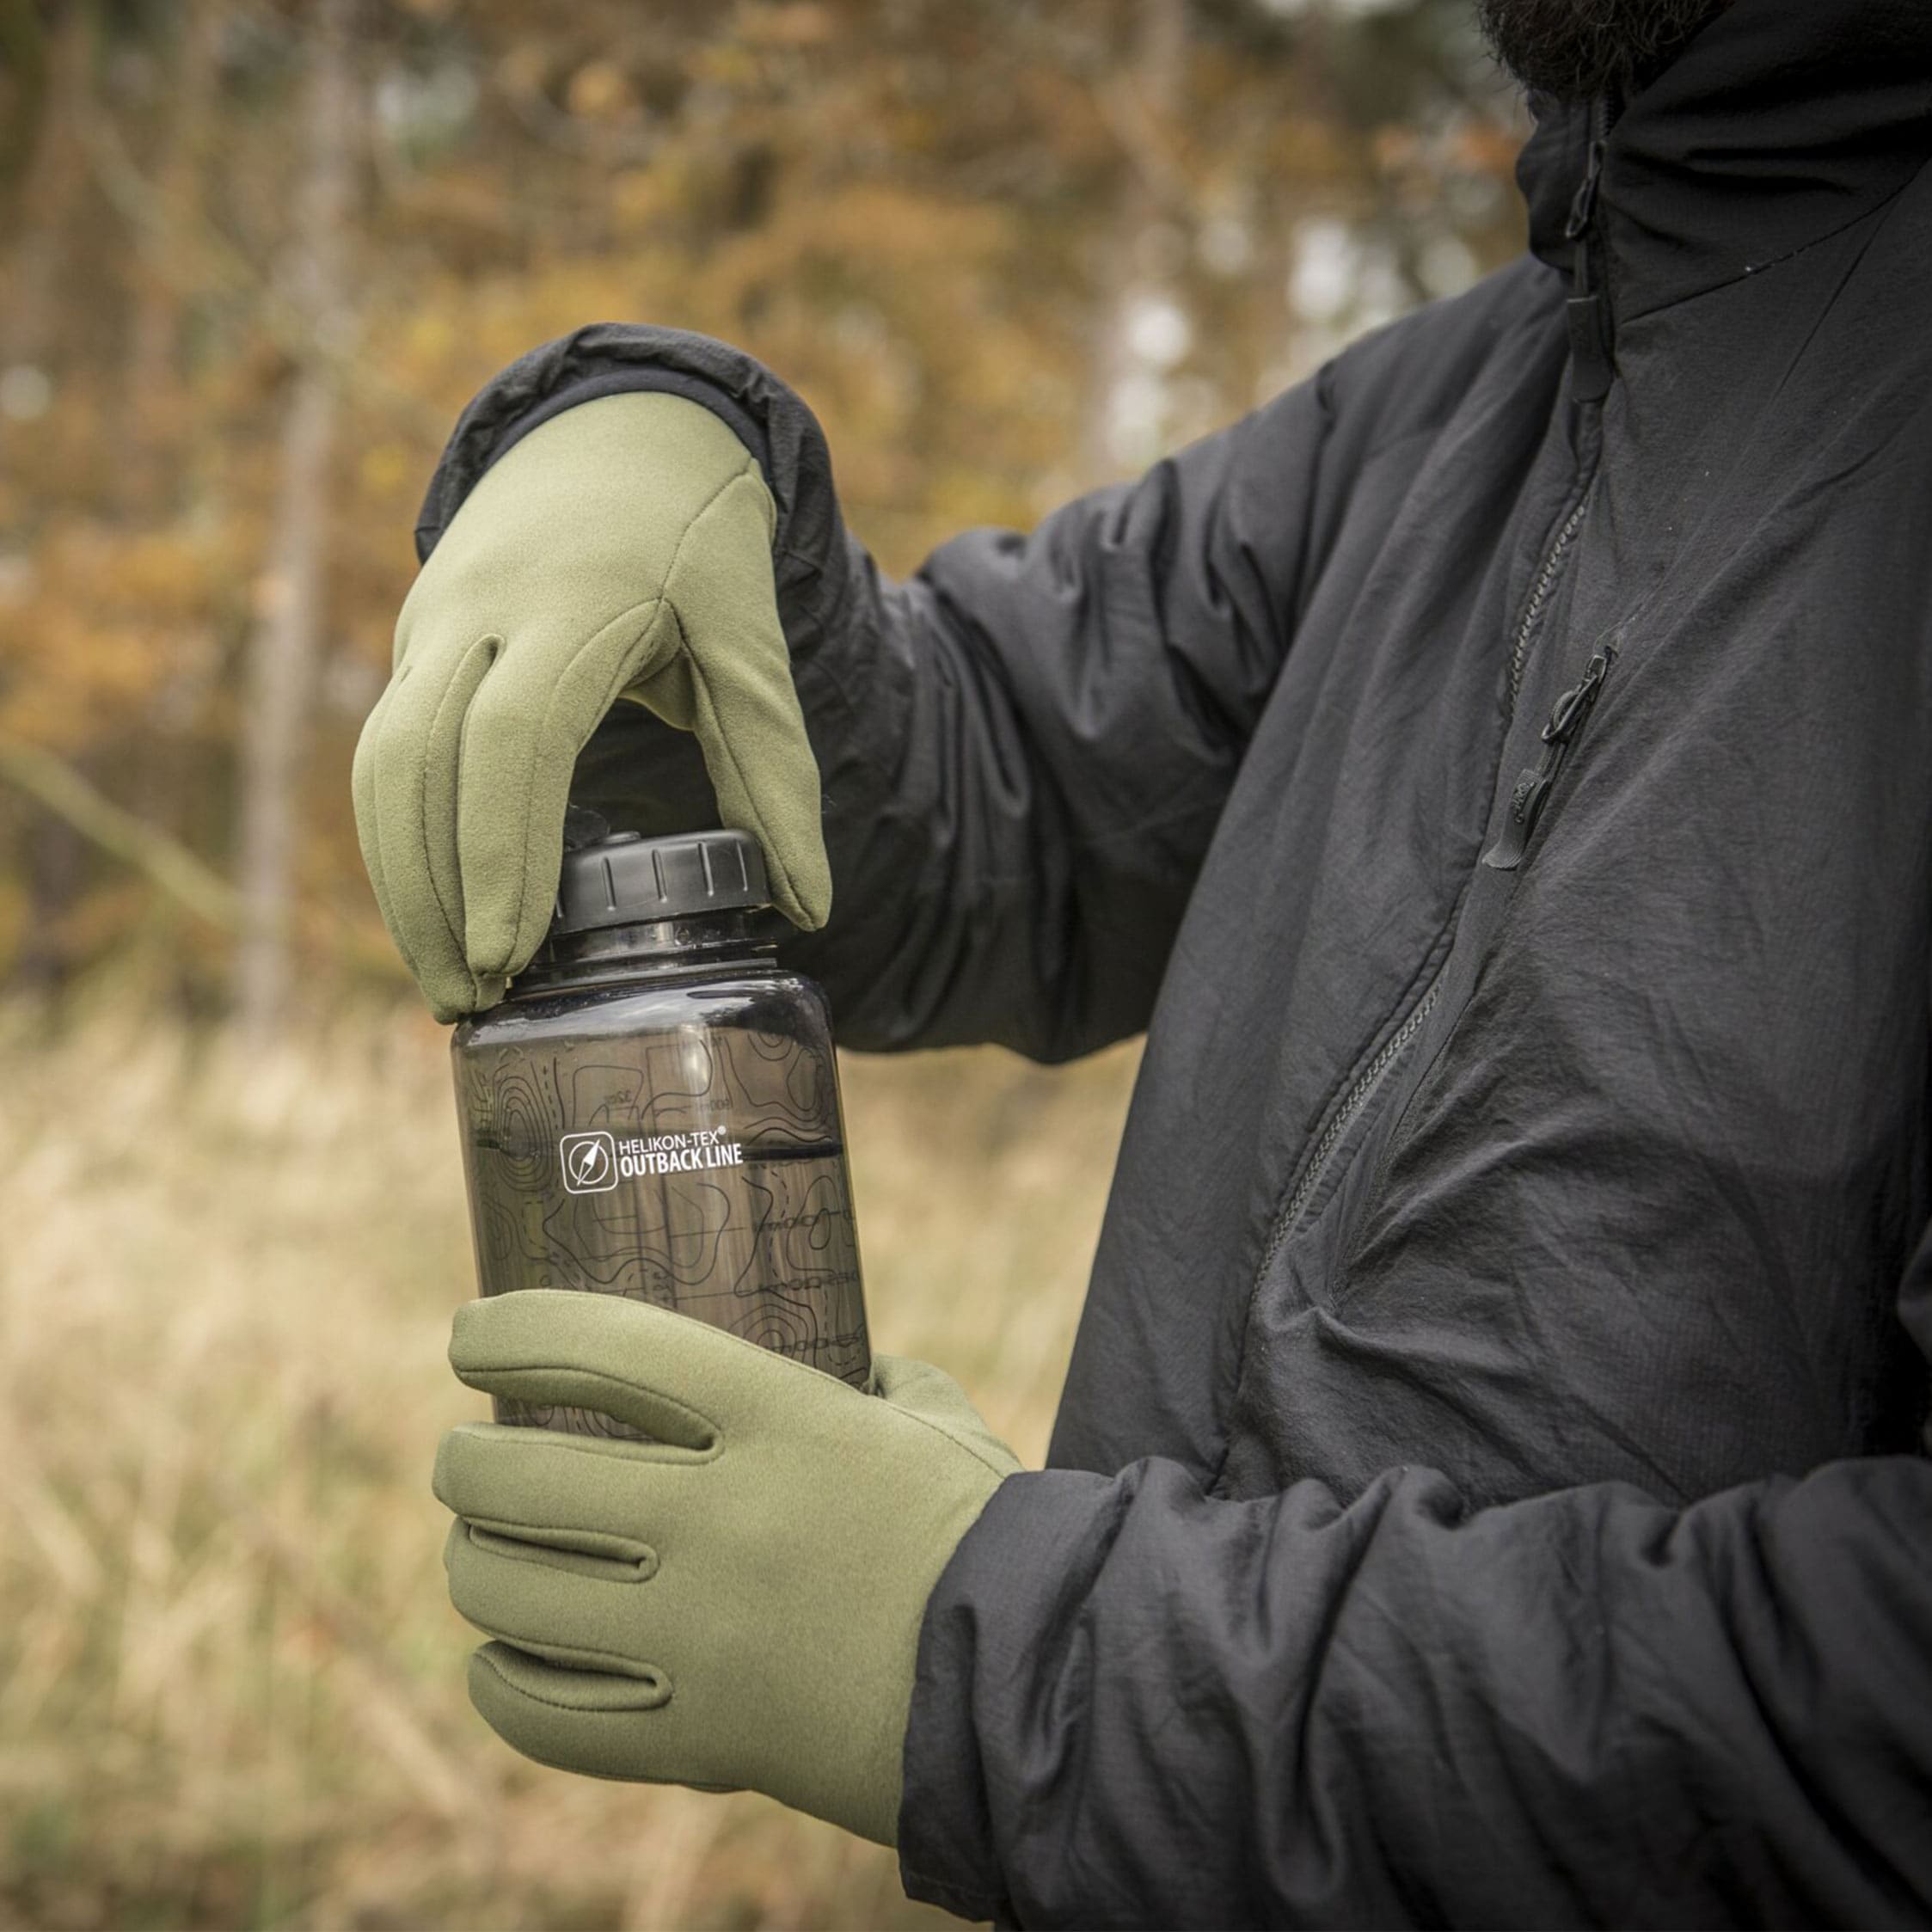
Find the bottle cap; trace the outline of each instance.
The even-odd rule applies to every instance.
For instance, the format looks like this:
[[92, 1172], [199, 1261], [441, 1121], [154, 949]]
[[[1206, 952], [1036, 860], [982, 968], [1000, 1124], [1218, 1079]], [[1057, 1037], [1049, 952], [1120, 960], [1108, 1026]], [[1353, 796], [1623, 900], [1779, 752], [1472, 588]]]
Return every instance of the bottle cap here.
[[722, 830], [655, 837], [621, 831], [565, 851], [550, 937], [623, 924], [687, 917], [722, 911], [766, 907], [772, 903], [762, 852], [755, 838], [738, 831]]

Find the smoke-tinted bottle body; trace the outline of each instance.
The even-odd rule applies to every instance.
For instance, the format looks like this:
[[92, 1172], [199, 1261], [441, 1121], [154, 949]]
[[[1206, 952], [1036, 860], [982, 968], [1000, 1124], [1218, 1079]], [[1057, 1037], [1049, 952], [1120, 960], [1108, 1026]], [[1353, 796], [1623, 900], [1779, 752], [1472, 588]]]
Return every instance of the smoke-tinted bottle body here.
[[[555, 936], [500, 1005], [458, 1028], [453, 1050], [479, 1276], [484, 1295], [537, 1287], [622, 1294], [679, 1311], [863, 1387], [871, 1366], [829, 1010], [816, 984], [780, 968], [747, 911], [733, 910]], [[500, 1400], [499, 1419], [609, 1435], [631, 1432], [595, 1410], [546, 1410]]]

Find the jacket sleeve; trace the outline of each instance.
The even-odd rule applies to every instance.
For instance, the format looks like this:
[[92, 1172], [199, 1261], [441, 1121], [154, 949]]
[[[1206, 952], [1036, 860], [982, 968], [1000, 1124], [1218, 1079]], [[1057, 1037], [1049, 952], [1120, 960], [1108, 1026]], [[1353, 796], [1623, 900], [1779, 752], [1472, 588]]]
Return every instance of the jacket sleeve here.
[[[1046, 1060], [1083, 1052], [1144, 1027], [1179, 920], [1234, 774], [1287, 650], [1314, 537], [1316, 486], [1329, 422], [1324, 383], [1309, 383], [1127, 485], [1077, 500], [1031, 534], [975, 531], [940, 549], [909, 581], [888, 581], [843, 527], [820, 430], [800, 399], [751, 359], [710, 339], [641, 326], [598, 325], [532, 352], [485, 389], [460, 421], [431, 486], [417, 537], [425, 556], [478, 475], [524, 432], [562, 409], [619, 389], [665, 389], [713, 407], [759, 457], [779, 509], [776, 551], [780, 609], [822, 782], [836, 906], [827, 930], [789, 943], [787, 956], [829, 985], [846, 1043], [875, 1049], [991, 1040]], [[694, 746], [635, 708], [620, 707], [580, 764], [574, 795], [619, 823], [715, 822]]]
[[[1440, 1475], [1394, 1469], [1346, 1508], [1313, 1483], [1259, 1501], [1210, 1500], [1176, 1464], [1147, 1461], [1113, 1478], [1059, 1471], [1009, 1479], [957, 1553], [928, 1609], [908, 1742], [899, 1847], [908, 1890], [965, 1915], [1027, 1926], [1891, 1924], [1932, 1920], [1932, 1462], [1901, 1457], [1843, 1462], [1669, 1508], [1625, 1486], [1587, 1487], [1469, 1513]], [[1932, 1351], [1932, 1240], [1908, 1275], [1904, 1309], [1922, 1356]]]

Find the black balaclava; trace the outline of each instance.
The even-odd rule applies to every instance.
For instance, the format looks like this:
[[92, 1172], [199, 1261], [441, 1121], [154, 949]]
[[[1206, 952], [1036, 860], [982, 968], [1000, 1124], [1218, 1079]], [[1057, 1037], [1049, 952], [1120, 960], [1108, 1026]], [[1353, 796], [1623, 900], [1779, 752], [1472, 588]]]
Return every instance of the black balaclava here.
[[1653, 77], [1711, 20], [1730, 5], [1733, 0], [1478, 0], [1478, 16], [1485, 37], [1501, 64], [1530, 91], [1562, 102], [1581, 101], [1608, 92], [1628, 94]]

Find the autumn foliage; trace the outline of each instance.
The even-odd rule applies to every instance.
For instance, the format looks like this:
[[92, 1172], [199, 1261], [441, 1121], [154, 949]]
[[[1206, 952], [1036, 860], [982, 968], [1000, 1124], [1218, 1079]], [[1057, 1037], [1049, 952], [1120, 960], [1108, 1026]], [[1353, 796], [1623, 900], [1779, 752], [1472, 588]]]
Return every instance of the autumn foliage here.
[[[644, 317], [730, 337], [800, 387], [827, 425], [848, 514], [894, 570], [968, 522], [1028, 522], [1064, 496], [1230, 419], [1365, 325], [1466, 281], [1517, 246], [1520, 219], [1506, 183], [1516, 122], [1455, 0], [791, 0], [793, 3], [486, 0], [3, 0], [0, 33], [0, 976], [55, 991], [108, 969], [193, 1012], [225, 1009], [241, 934], [266, 931], [268, 1008], [396, 979], [355, 856], [345, 772], [357, 725], [383, 678], [392, 616], [411, 577], [415, 505], [448, 423], [492, 371], [533, 343], [595, 318]], [[210, 889], [185, 901], [154, 856], [179, 847]]]

